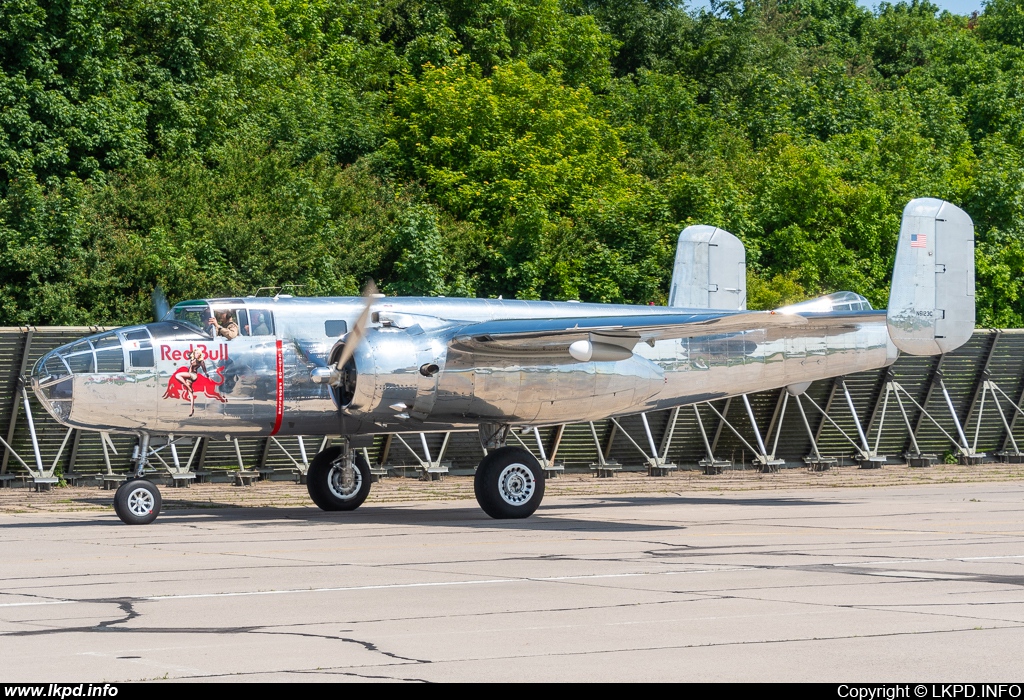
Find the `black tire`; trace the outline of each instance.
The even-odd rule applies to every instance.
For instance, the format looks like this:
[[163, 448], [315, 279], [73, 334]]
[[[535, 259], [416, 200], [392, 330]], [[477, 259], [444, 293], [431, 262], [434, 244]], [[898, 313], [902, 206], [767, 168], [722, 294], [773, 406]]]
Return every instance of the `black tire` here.
[[474, 484], [476, 498], [481, 508], [491, 517], [497, 519], [515, 519], [528, 517], [534, 513], [542, 501], [545, 488], [545, 475], [537, 459], [526, 449], [506, 446], [490, 452], [477, 467]]
[[371, 486], [371, 475], [369, 466], [362, 455], [356, 454], [354, 462], [356, 469], [352, 483], [345, 484], [340, 471], [335, 465], [341, 456], [342, 450], [340, 446], [327, 448], [316, 455], [307, 472], [306, 481], [308, 493], [315, 504], [324, 511], [351, 511], [359, 507], [368, 496]]
[[120, 486], [114, 495], [114, 509], [120, 520], [124, 523], [130, 525], [142, 525], [152, 523], [158, 516], [162, 506], [162, 498], [157, 486], [144, 479], [131, 479]]

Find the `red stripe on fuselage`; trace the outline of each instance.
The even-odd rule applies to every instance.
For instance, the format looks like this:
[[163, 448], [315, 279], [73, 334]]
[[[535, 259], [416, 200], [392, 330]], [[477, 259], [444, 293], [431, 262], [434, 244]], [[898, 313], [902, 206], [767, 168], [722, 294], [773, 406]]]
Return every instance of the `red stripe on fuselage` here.
[[275, 419], [274, 427], [271, 432], [272, 436], [277, 434], [282, 424], [284, 403], [284, 378], [283, 355], [282, 340], [276, 340], [276, 396]]

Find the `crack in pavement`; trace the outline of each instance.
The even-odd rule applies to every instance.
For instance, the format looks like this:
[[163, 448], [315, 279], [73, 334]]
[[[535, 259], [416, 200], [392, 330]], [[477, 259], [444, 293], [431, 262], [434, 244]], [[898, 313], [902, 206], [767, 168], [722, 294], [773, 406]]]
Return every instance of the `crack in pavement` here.
[[[851, 639], [877, 639], [907, 636], [919, 636], [951, 634], [969, 631], [973, 632], [979, 630], [955, 629], [898, 632], [807, 637], [797, 637], [778, 639], [749, 640], [622, 648], [618, 649], [604, 649], [577, 651], [550, 651], [541, 653], [500, 656], [471, 657], [437, 660], [432, 665], [441, 665], [451, 663], [489, 661], [551, 657], [569, 657], [608, 654], [664, 651], [689, 649], [786, 644], [806, 642], [820, 642], [841, 641]], [[988, 628], [988, 630], [1001, 630], [1024, 629], [1024, 624], [1014, 624]]]
[[390, 680], [406, 682], [431, 683], [434, 682], [423, 678], [413, 678], [379, 675], [364, 674], [355, 672], [330, 670], [314, 670], [288, 671], [288, 673], [307, 674], [317, 674], [339, 675], [372, 680]]
[[323, 634], [318, 634], [303, 632], [279, 631], [275, 632], [262, 629], [255, 630], [255, 632], [263, 634], [274, 635], [284, 635], [328, 639], [335, 640], [362, 646], [368, 651], [381, 654], [397, 660], [420, 664], [428, 664], [433, 661], [402, 656], [394, 653], [381, 650], [374, 643], [357, 639]]
[[259, 634], [307, 637], [333, 640], [360, 646], [366, 650], [399, 661], [420, 664], [430, 664], [431, 660], [408, 657], [380, 649], [375, 643], [350, 637], [283, 630], [275, 631], [274, 628], [260, 625], [211, 628], [195, 627], [155, 627], [143, 628], [118, 626], [140, 617], [141, 613], [135, 609], [136, 604], [147, 601], [145, 598], [112, 598], [110, 599], [86, 599], [75, 602], [102, 604], [116, 604], [125, 615], [113, 619], [101, 621], [94, 625], [26, 630], [0, 633], [0, 637], [27, 637], [71, 633], [107, 633], [112, 632], [150, 634]]

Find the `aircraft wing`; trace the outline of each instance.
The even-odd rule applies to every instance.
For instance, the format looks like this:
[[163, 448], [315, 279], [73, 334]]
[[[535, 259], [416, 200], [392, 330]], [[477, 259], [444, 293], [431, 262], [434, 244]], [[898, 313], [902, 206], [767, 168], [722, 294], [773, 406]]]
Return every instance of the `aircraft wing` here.
[[570, 351], [570, 346], [581, 341], [621, 348], [630, 352], [637, 343], [700, 336], [766, 329], [795, 328], [808, 325], [806, 317], [794, 314], [782, 314], [771, 311], [745, 312], [670, 313], [662, 314], [541, 319], [516, 319], [488, 321], [464, 327], [457, 332], [449, 344], [454, 348], [475, 353], [499, 355], [563, 355]]

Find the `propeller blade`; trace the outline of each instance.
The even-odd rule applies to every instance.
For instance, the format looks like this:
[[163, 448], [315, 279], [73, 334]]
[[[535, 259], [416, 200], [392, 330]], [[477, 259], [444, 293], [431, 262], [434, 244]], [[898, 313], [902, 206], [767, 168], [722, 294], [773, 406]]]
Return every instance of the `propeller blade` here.
[[151, 295], [152, 309], [154, 321], [160, 321], [169, 313], [170, 307], [166, 296], [162, 288], [159, 284], [155, 286]]
[[367, 332], [372, 305], [375, 300], [384, 296], [378, 292], [378, 288], [372, 279], [367, 281], [363, 291], [364, 307], [352, 328], [345, 337], [345, 343], [340, 356], [335, 366], [338, 371], [342, 371], [345, 365], [352, 356], [361, 343]]

